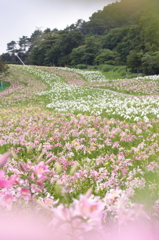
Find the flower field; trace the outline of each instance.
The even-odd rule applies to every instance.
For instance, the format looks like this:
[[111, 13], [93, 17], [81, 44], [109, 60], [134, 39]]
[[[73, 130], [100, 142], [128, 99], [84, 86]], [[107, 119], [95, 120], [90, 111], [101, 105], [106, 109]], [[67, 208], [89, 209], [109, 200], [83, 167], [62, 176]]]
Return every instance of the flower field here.
[[131, 80], [126, 80], [116, 81], [111, 83], [107, 83], [103, 84], [103, 87], [107, 87], [114, 90], [121, 91], [131, 94], [142, 95], [149, 95], [158, 97], [159, 91], [159, 81], [140, 79], [133, 79]]
[[[10, 82], [10, 86], [0, 93], [0, 168], [0, 208], [6, 213], [12, 211], [16, 213], [20, 207], [26, 213], [32, 213], [43, 218], [43, 225], [49, 226], [49, 230], [58, 234], [46, 239], [57, 239], [61, 235], [68, 239], [129, 239], [127, 234], [123, 236], [123, 229], [128, 228], [129, 224], [142, 223], [146, 224], [146, 230], [153, 224], [158, 230], [159, 210], [159, 120], [159, 99], [154, 97], [144, 97], [136, 98], [123, 97], [102, 90], [92, 89], [80, 75], [60, 69], [54, 68], [19, 66], [10, 66], [10, 76], [5, 80]], [[131, 239], [151, 239], [141, 226], [141, 232]], [[154, 234], [152, 239], [158, 239]], [[117, 236], [113, 233], [117, 230]]]

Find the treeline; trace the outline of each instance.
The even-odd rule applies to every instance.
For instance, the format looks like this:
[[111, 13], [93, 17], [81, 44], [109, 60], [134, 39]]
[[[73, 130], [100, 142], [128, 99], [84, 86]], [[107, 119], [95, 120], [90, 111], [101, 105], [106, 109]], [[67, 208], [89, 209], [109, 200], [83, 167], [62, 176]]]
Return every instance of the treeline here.
[[57, 66], [87, 67], [90, 65], [111, 64], [109, 65], [125, 65], [133, 72], [142, 72], [145, 74], [159, 74], [159, 2], [156, 0], [121, 0], [120, 2], [112, 3], [102, 9], [104, 10], [93, 13], [88, 22], [79, 19], [76, 23], [66, 27], [64, 30], [52, 29], [47, 29], [43, 31], [39, 29], [35, 30], [30, 37], [24, 36], [20, 37], [18, 42], [12, 41], [7, 44], [7, 50], [8, 52], [1, 55], [1, 60], [16, 64], [20, 63], [15, 53], [27, 64], [36, 65]]

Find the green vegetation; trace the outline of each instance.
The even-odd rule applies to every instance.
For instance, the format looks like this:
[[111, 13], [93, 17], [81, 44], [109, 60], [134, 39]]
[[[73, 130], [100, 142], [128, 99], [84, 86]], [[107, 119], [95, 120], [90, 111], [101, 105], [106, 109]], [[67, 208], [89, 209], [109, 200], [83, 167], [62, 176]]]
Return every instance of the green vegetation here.
[[[84, 69], [92, 66], [97, 68], [104, 64], [115, 66], [125, 66], [133, 73], [138, 74], [140, 73], [148, 75], [159, 74], [159, 23], [158, 19], [159, 13], [159, 9], [157, 0], [122, 0], [119, 2], [113, 3], [106, 6], [100, 11], [93, 13], [88, 22], [86, 22], [80, 19], [74, 24], [72, 24], [63, 30], [54, 29], [52, 30], [48, 28], [43, 31], [39, 30], [35, 30], [30, 37], [22, 36], [17, 43], [19, 44], [19, 49], [16, 49], [16, 42], [12, 41], [7, 44], [8, 52], [1, 56], [3, 61], [7, 61], [10, 63], [19, 64], [18, 58], [16, 58], [15, 53], [18, 53], [19, 55], [26, 64], [44, 66], [66, 66], [80, 68]], [[125, 71], [121, 75], [125, 75]]]
[[[87, 69], [85, 64], [79, 64], [74, 68], [80, 69], [86, 71], [99, 71], [104, 75], [106, 79], [112, 81], [110, 80], [119, 79], [128, 79], [135, 78], [139, 75], [136, 73], [132, 73], [125, 65], [119, 66], [107, 64], [104, 64], [89, 66]], [[144, 74], [140, 74], [143, 76], [144, 76]]]
[[93, 66], [91, 67], [90, 65], [89, 70], [97, 70], [101, 71], [103, 75], [104, 75], [106, 79], [110, 80], [117, 79], [132, 78], [137, 77], [138, 74], [136, 73], [131, 73], [129, 69], [126, 68], [126, 66], [119, 66], [104, 64], [102, 64], [98, 66]]
[[0, 79], [3, 75], [4, 77], [7, 73], [8, 74], [9, 69], [8, 64], [7, 66], [4, 62], [0, 61]]

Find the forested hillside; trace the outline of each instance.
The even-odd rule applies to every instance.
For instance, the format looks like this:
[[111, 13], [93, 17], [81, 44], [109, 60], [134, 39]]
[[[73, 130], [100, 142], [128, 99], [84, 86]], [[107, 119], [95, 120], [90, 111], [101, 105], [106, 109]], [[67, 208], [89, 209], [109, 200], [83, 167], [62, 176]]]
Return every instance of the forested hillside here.
[[58, 66], [87, 67], [90, 65], [108, 64], [113, 65], [125, 65], [133, 72], [141, 72], [145, 74], [159, 74], [159, 16], [159, 4], [157, 0], [121, 0], [120, 2], [112, 3], [102, 9], [104, 10], [93, 13], [88, 22], [86, 22], [80, 19], [75, 23], [67, 27], [63, 30], [54, 29], [52, 30], [48, 28], [43, 31], [39, 29], [35, 30], [30, 37], [26, 36], [20, 37], [18, 41], [12, 41], [7, 44], [7, 50], [8, 52], [1, 55], [1, 59], [10, 63], [19, 64], [19, 60], [15, 55], [16, 52], [26, 64], [50, 66]]

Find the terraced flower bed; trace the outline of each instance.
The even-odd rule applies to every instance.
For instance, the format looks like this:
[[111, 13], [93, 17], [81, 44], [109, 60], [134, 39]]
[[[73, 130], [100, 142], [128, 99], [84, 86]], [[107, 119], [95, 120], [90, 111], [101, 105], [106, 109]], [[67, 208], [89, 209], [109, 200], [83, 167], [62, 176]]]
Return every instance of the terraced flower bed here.
[[42, 91], [46, 89], [47, 87], [48, 86], [44, 83], [40, 81], [40, 84], [38, 79], [34, 77], [34, 78], [26, 72], [22, 71], [17, 71], [17, 68], [12, 66], [10, 66], [10, 68], [11, 74], [4, 79], [6, 81], [10, 83], [10, 86], [6, 88], [2, 91], [0, 93], [0, 106], [2, 107], [6, 106], [6, 107], [10, 106], [24, 103], [28, 103], [36, 101], [36, 97], [37, 98], [34, 94]]
[[[35, 67], [11, 66], [12, 77], [10, 89], [4, 91], [1, 97], [0, 120], [0, 204], [1, 210], [8, 214], [11, 210], [19, 216], [19, 207], [23, 212], [42, 220], [43, 227], [52, 235], [45, 239], [60, 239], [64, 237], [69, 240], [76, 239], [121, 239], [127, 239], [133, 229], [140, 232], [138, 239], [145, 239], [150, 235], [156, 240], [155, 232], [158, 228], [159, 210], [159, 130], [158, 99], [153, 97], [145, 98], [126, 98], [82, 85], [81, 77], [58, 69]], [[137, 239], [138, 234], [133, 236]], [[154, 226], [151, 233], [152, 225]]]
[[123, 80], [117, 81], [110, 83], [106, 83], [102, 85], [102, 88], [106, 88], [119, 91], [122, 92], [130, 94], [139, 95], [147, 95], [158, 96], [159, 94], [159, 81], [149, 80], [145, 79], [147, 80], [141, 79], [143, 80], [137, 79], [134, 79], [130, 80]]

